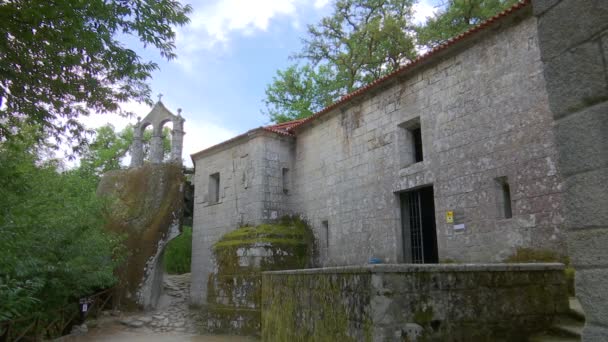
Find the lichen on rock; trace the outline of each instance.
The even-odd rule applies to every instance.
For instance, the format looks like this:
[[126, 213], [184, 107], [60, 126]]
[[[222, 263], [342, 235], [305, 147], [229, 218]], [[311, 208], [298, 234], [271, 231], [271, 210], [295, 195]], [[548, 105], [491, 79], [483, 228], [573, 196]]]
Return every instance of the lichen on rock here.
[[101, 180], [97, 191], [98, 195], [107, 199], [106, 216], [107, 220], [106, 229], [125, 236], [124, 245], [129, 254], [125, 262], [116, 272], [119, 278], [118, 295], [120, 305], [125, 309], [134, 309], [139, 308], [150, 309], [155, 306], [161, 291], [162, 279], [162, 254], [167, 243], [181, 233], [181, 223], [183, 212], [184, 177], [180, 166], [172, 164], [147, 164], [140, 167], [126, 170], [117, 170], [106, 173]]

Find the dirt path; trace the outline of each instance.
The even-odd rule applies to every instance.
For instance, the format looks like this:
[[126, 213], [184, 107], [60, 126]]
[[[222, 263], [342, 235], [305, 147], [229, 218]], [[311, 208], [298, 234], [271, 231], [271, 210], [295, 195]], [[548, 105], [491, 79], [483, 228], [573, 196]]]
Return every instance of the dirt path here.
[[240, 342], [257, 341], [253, 338], [240, 336], [218, 335], [201, 335], [197, 334], [200, 325], [197, 321], [197, 314], [188, 309], [190, 278], [190, 274], [182, 275], [164, 275], [164, 290], [156, 310], [147, 312], [127, 314], [117, 317], [107, 316], [101, 318], [95, 322], [89, 322], [89, 325], [95, 325], [84, 335], [64, 337], [61, 341], [79, 342], [108, 341], [143, 341], [159, 342], [163, 341], [222, 342]]

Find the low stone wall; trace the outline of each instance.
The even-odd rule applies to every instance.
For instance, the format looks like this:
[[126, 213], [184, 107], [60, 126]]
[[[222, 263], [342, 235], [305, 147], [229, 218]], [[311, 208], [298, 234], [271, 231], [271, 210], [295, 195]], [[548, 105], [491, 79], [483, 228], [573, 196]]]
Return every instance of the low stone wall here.
[[533, 332], [543, 330], [549, 326], [555, 315], [566, 312], [569, 305], [563, 264], [547, 263], [543, 264], [450, 264], [428, 265], [375, 265], [286, 271], [264, 272], [262, 278], [262, 335], [264, 341], [399, 341], [510, 341], [523, 340]]

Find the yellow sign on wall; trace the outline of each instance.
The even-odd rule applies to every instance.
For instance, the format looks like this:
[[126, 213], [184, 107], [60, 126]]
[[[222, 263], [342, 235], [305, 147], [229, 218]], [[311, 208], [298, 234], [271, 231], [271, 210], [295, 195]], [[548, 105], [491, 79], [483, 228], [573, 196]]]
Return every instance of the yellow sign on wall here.
[[450, 224], [454, 222], [454, 216], [453, 211], [447, 211], [446, 214], [446, 221], [449, 225]]

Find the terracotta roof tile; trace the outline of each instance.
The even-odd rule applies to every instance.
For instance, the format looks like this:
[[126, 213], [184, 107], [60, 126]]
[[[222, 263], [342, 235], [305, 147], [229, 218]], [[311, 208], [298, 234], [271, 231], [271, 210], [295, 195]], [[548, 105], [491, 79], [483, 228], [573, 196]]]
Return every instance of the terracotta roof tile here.
[[409, 63], [401, 67], [395, 71], [368, 84], [342, 97], [337, 101], [325, 108], [309, 117], [302, 119], [290, 126], [289, 131], [293, 134], [294, 129], [327, 113], [356, 97], [363, 95], [369, 91], [386, 83], [399, 75], [401, 75], [410, 70], [414, 67], [428, 60], [438, 53], [450, 47], [456, 43], [466, 38], [473, 36], [477, 33], [498, 20], [508, 16], [526, 7], [531, 4], [531, 0], [521, 0], [511, 7], [499, 13], [476, 26], [450, 39], [426, 53], [418, 57]]
[[396, 77], [404, 74], [416, 66], [431, 59], [436, 54], [447, 49], [456, 43], [466, 38], [473, 36], [498, 20], [517, 12], [531, 4], [531, 0], [520, 0], [519, 2], [476, 26], [448, 40], [393, 72], [366, 85], [342, 97], [336, 102], [309, 117], [274, 125], [266, 126], [250, 130], [250, 131], [191, 155], [193, 159], [202, 152], [210, 150], [242, 138], [247, 136], [260, 129], [286, 136], [294, 136], [296, 128], [308, 122], [312, 121], [355, 98], [365, 94], [369, 91], [378, 87], [386, 83]]

